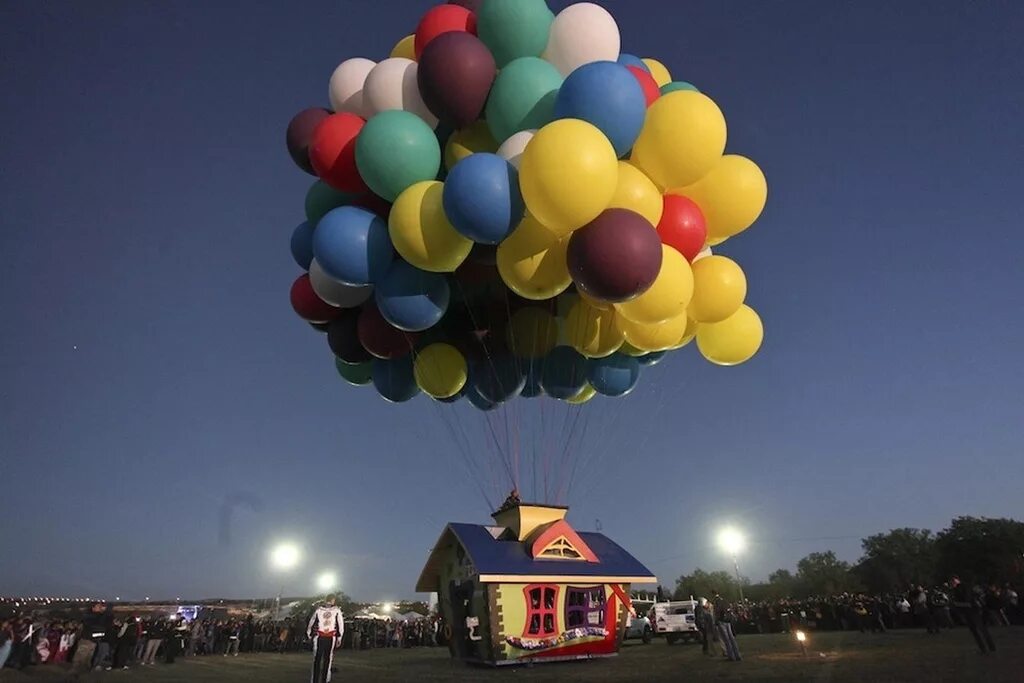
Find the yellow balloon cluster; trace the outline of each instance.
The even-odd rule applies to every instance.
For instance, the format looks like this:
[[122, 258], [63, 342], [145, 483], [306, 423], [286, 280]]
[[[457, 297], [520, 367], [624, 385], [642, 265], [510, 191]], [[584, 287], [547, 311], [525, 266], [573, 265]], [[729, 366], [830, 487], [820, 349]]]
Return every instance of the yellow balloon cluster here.
[[444, 162], [447, 169], [451, 170], [458, 162], [474, 153], [495, 153], [499, 147], [485, 121], [478, 121], [467, 128], [453, 132], [444, 146]]
[[722, 157], [726, 141], [726, 122], [718, 106], [704, 94], [693, 91], [684, 90], [669, 93], [661, 97], [650, 106], [644, 126], [633, 150], [631, 161], [641, 169], [663, 190], [685, 186], [696, 182], [708, 173]]
[[767, 184], [764, 174], [753, 161], [739, 155], [724, 155], [704, 177], [692, 184], [671, 192], [691, 199], [699, 206], [706, 220], [709, 244], [713, 246], [745, 230], [755, 222], [763, 210], [767, 200]]
[[744, 302], [747, 294], [747, 283], [745, 275], [739, 265], [730, 259], [720, 255], [713, 255], [693, 263], [693, 297], [689, 303], [689, 315], [698, 322], [713, 323], [722, 321], [734, 314]]
[[558, 323], [554, 316], [546, 310], [535, 307], [526, 307], [515, 312], [510, 319], [508, 330], [508, 337], [509, 349], [518, 357], [529, 359], [541, 358], [551, 351], [558, 343]]
[[666, 245], [662, 245], [663, 256], [661, 269], [653, 285], [645, 292], [633, 299], [615, 306], [620, 314], [634, 323], [655, 325], [685, 314], [694, 292], [694, 276], [690, 265], [678, 251]]
[[661, 220], [664, 207], [664, 199], [662, 193], [652, 181], [640, 170], [628, 162], [620, 161], [618, 168], [618, 181], [615, 193], [607, 208], [621, 208], [631, 210], [647, 219], [653, 226], [657, 226]]
[[623, 345], [624, 337], [615, 322], [617, 316], [614, 309], [602, 310], [594, 307], [581, 297], [570, 310], [565, 320], [565, 334], [567, 343], [582, 355], [591, 358], [599, 358], [606, 357], [617, 351]]

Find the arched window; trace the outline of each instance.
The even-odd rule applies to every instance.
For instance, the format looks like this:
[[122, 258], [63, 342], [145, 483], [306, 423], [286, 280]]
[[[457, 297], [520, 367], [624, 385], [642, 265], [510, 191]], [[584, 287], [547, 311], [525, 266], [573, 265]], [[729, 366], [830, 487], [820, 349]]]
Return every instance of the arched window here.
[[526, 624], [523, 637], [530, 638], [541, 638], [557, 636], [559, 632], [557, 615], [558, 595], [558, 586], [539, 584], [524, 587], [524, 596], [527, 608]]
[[593, 586], [583, 588], [571, 587], [567, 588], [566, 599], [566, 629], [582, 627], [602, 627], [605, 622], [605, 610], [606, 602], [604, 586]]

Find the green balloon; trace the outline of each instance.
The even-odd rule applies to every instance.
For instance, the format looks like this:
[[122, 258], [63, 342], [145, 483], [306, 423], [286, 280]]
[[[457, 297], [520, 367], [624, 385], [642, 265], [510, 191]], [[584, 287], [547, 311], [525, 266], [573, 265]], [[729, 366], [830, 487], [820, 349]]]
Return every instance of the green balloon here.
[[555, 100], [564, 78], [553, 64], [536, 57], [522, 57], [509, 63], [497, 76], [486, 106], [486, 120], [495, 140], [501, 143], [519, 131], [541, 128], [552, 120]]
[[392, 203], [405, 189], [418, 182], [435, 179], [441, 166], [441, 149], [433, 129], [414, 113], [398, 110], [388, 110], [378, 114], [368, 121], [357, 138], [355, 155], [358, 171], [372, 192]]
[[312, 184], [307, 192], [305, 200], [305, 211], [306, 217], [310, 224], [315, 226], [326, 213], [335, 208], [349, 204], [356, 199], [357, 195], [339, 191], [318, 180]]
[[663, 96], [672, 92], [688, 90], [689, 91], [700, 92], [693, 84], [683, 81], [675, 81], [666, 84], [660, 88], [661, 93]]
[[540, 57], [547, 46], [550, 30], [554, 17], [545, 0], [486, 0], [477, 12], [478, 37], [491, 51], [499, 68], [504, 68], [509, 62], [522, 57]]
[[372, 380], [372, 362], [368, 362], [356, 364], [349, 364], [336, 357], [335, 362], [336, 368], [340, 376], [347, 382], [353, 385], [360, 386], [369, 384]]

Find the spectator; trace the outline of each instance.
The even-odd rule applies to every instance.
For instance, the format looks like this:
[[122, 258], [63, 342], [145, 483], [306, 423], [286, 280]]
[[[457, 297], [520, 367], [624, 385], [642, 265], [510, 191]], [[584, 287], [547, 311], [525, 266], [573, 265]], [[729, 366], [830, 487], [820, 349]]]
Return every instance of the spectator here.
[[154, 621], [149, 624], [143, 657], [140, 663], [144, 666], [148, 665], [151, 666], [155, 665], [156, 657], [163, 640], [164, 624], [158, 621]]
[[959, 577], [954, 576], [950, 582], [953, 592], [953, 605], [962, 621], [967, 625], [978, 646], [980, 651], [983, 655], [995, 651], [995, 645], [984, 619], [984, 594], [979, 587], [970, 588], [965, 584], [961, 583]]
[[734, 615], [732, 609], [721, 597], [719, 593], [715, 590], [713, 599], [714, 607], [714, 613], [717, 624], [717, 630], [722, 642], [726, 657], [731, 661], [741, 661], [741, 657], [735, 637], [732, 628], [732, 624], [734, 620]]

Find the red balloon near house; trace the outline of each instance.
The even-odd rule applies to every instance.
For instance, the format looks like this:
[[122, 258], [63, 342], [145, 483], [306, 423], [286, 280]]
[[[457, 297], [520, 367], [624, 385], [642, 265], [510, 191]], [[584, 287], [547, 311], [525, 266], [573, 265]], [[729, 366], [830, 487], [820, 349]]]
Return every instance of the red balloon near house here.
[[324, 182], [338, 190], [351, 193], [362, 193], [368, 189], [358, 172], [355, 159], [356, 140], [365, 123], [363, 119], [351, 113], [338, 113], [329, 116], [319, 123], [313, 133], [309, 148], [309, 159], [313, 169]]
[[662, 218], [657, 227], [657, 231], [662, 242], [680, 252], [691, 263], [704, 247], [707, 235], [706, 220], [698, 205], [687, 197], [669, 194], [664, 196], [664, 208]]

